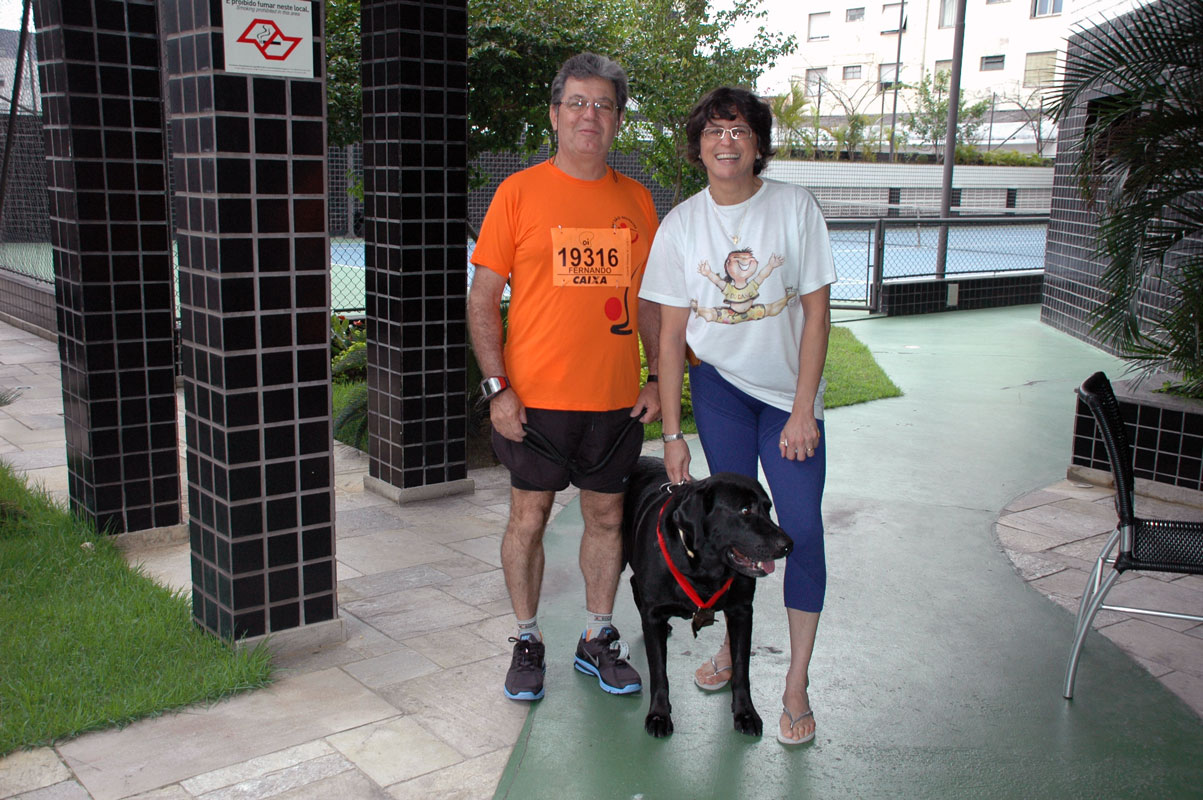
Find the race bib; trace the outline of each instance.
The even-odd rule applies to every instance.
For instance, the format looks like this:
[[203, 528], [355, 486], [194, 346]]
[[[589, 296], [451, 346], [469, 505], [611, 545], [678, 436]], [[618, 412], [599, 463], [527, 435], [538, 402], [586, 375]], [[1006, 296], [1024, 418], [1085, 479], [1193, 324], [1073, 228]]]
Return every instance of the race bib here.
[[553, 274], [553, 285], [558, 286], [591, 286], [630, 287], [632, 274], [630, 228], [566, 228], [556, 227], [551, 229]]

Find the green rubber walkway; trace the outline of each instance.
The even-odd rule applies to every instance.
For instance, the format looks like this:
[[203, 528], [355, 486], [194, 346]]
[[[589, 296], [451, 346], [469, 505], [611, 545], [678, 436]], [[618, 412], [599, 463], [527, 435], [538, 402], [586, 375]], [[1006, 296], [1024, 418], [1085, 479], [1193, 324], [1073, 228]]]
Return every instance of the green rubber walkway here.
[[[683, 619], [668, 642], [675, 735], [659, 741], [643, 733], [646, 697], [609, 697], [570, 665], [583, 614], [583, 591], [576, 561], [580, 516], [574, 503], [548, 529], [546, 579], [540, 618], [548, 644], [547, 697], [533, 707], [497, 791], [497, 798], [784, 798], [817, 797], [1048, 798], [1203, 797], [1203, 724], [1187, 707], [1102, 636], [1088, 638], [1072, 703], [1059, 694], [1073, 620], [1068, 613], [1022, 583], [991, 532], [999, 512], [1012, 498], [1062, 479], [1068, 465], [1075, 387], [1096, 368], [1119, 374], [1117, 360], [1040, 323], [1037, 306], [848, 322], [906, 395], [828, 412], [829, 468], [824, 510], [830, 587], [811, 670], [810, 696], [819, 728], [815, 744], [787, 751], [774, 739], [788, 644], [778, 574], [759, 583], [752, 664], [752, 693], [766, 726], [763, 738], [744, 737], [732, 730], [729, 692], [704, 694], [691, 683], [692, 670], [721, 642], [721, 625], [705, 629], [695, 641]], [[615, 618], [641, 671], [646, 668], [639, 622], [624, 575]], [[695, 476], [705, 462], [695, 441]]]

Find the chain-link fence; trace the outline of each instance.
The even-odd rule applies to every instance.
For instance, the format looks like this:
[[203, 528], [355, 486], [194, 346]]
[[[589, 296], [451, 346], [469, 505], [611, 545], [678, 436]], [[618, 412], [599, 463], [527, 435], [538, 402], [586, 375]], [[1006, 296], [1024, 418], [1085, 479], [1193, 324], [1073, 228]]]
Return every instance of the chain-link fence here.
[[366, 257], [364, 242], [363, 169], [362, 145], [354, 144], [343, 147], [331, 147], [328, 152], [328, 215], [331, 255], [331, 302], [333, 311], [341, 313], [361, 313], [365, 308], [365, 279]]
[[[934, 275], [941, 230], [928, 222], [939, 215], [941, 166], [930, 165], [790, 160], [779, 158], [770, 162], [764, 176], [808, 187], [814, 193], [830, 222], [839, 279], [832, 299], [857, 304], [867, 297], [875, 266], [881, 265], [884, 279]], [[0, 30], [0, 89], [5, 89], [0, 118], [0, 141], [11, 150], [8, 181], [0, 223], [0, 268], [53, 283], [43, 138], [34, 65], [33, 38], [29, 36], [16, 124], [8, 131], [8, 110], [15, 81], [17, 32]], [[364, 311], [365, 250], [363, 237], [362, 146], [332, 147], [328, 154], [328, 212], [331, 254], [331, 310], [351, 314]], [[1051, 170], [1039, 168], [957, 167], [951, 215], [974, 217], [1048, 213], [1052, 190]], [[1029, 222], [1005, 225], [953, 225], [947, 235], [947, 274], [1042, 269], [1046, 224]], [[548, 158], [545, 146], [534, 154], [486, 153], [471, 166], [488, 179], [467, 197], [469, 230], [478, 230], [497, 185], [512, 173]], [[648, 186], [660, 217], [671, 209], [671, 192], [649, 179], [636, 154], [612, 153], [609, 160], [615, 168]], [[888, 221], [878, 234], [877, 218]]]
[[[0, 217], [0, 268], [48, 283], [53, 281], [44, 144], [32, 30], [27, 38], [24, 59], [18, 57], [19, 32], [0, 29], [0, 150], [7, 159], [7, 176], [2, 182], [4, 187]], [[11, 130], [9, 126], [15, 88], [19, 89]], [[18, 60], [22, 74], [17, 74]]]

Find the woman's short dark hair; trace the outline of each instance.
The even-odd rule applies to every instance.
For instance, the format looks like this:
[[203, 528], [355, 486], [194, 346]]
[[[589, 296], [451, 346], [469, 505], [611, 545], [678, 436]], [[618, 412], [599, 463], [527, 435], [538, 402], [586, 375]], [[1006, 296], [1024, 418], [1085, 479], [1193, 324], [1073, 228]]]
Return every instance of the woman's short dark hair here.
[[715, 119], [730, 120], [742, 115], [756, 135], [759, 155], [754, 163], [753, 173], [758, 175], [776, 151], [772, 149], [772, 113], [768, 104], [752, 92], [742, 88], [732, 87], [719, 87], [706, 94], [692, 109], [686, 122], [687, 148], [686, 156], [690, 163], [704, 169], [700, 156], [700, 146], [702, 130], [710, 125], [710, 121]]
[[562, 99], [565, 85], [568, 78], [583, 80], [598, 77], [608, 80], [612, 83], [615, 91], [616, 107], [619, 114], [624, 113], [629, 94], [627, 74], [618, 63], [604, 56], [589, 52], [584, 52], [565, 60], [551, 85], [551, 106], [557, 105]]

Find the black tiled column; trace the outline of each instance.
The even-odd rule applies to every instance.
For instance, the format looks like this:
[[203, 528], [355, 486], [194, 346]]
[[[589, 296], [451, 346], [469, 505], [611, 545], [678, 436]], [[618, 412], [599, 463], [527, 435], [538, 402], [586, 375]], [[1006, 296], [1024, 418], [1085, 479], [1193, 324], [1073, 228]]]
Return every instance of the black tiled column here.
[[225, 71], [222, 33], [221, 2], [166, 0], [161, 3], [168, 82], [178, 245], [194, 615], [203, 626], [222, 635], [253, 636], [333, 620], [336, 616], [333, 511], [333, 466], [330, 421], [329, 262], [325, 207], [325, 111], [320, 2], [313, 3], [314, 79], [238, 74]]
[[466, 475], [466, 108], [466, 1], [362, 0], [366, 289], [368, 353], [370, 488], [398, 499], [472, 490]]
[[151, 0], [38, 0], [34, 6], [38, 29], [39, 74], [43, 95], [50, 216], [71, 508], [112, 533], [178, 524], [181, 516], [174, 375], [172, 270], [155, 2]]

